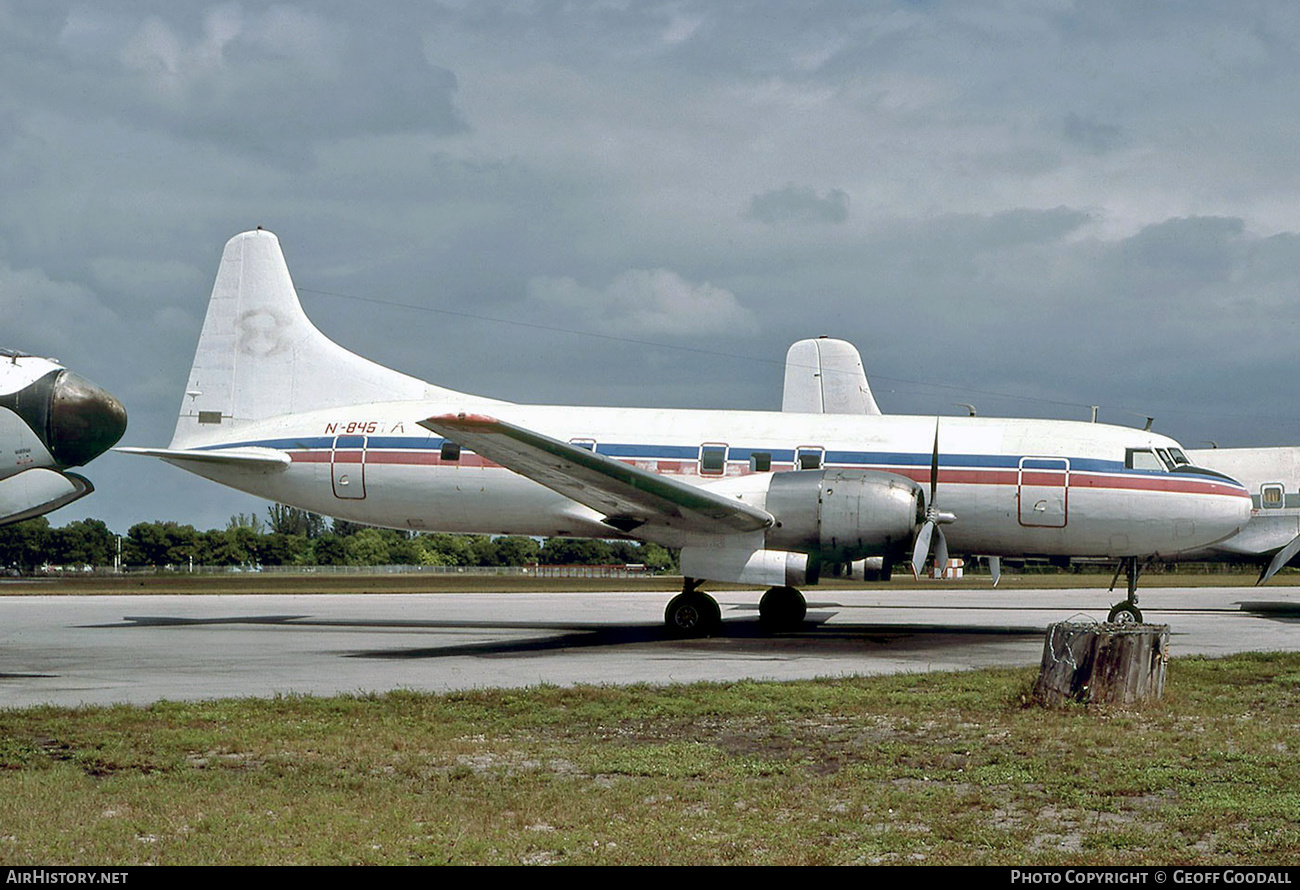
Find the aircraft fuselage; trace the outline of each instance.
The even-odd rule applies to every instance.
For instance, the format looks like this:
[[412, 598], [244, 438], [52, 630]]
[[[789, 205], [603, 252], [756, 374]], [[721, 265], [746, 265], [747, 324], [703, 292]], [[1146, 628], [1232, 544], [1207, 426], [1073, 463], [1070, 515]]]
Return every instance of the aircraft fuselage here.
[[[1174, 440], [1146, 431], [1069, 421], [950, 417], [807, 415], [773, 412], [508, 405], [494, 401], [490, 409], [499, 418], [646, 470], [711, 488], [763, 508], [762, 474], [817, 469], [853, 468], [895, 474], [927, 486], [938, 424], [939, 474], [935, 504], [957, 517], [946, 529], [950, 546], [961, 553], [1024, 555], [1127, 556], [1177, 553], [1235, 533], [1250, 515], [1246, 490], [1228, 478], [1198, 473], [1134, 469], [1126, 465], [1127, 450], [1176, 447]], [[447, 448], [448, 440], [416, 425], [423, 417], [476, 410], [480, 404], [468, 395], [460, 402], [399, 401], [328, 409], [241, 425], [238, 434], [187, 443], [189, 449], [265, 448], [288, 455], [288, 466], [259, 468], [182, 461], [178, 465], [226, 485], [309, 510], [361, 522], [417, 530], [553, 536], [618, 537], [600, 513], [464, 449]], [[707, 546], [716, 536], [668, 530], [635, 535], [669, 546]]]

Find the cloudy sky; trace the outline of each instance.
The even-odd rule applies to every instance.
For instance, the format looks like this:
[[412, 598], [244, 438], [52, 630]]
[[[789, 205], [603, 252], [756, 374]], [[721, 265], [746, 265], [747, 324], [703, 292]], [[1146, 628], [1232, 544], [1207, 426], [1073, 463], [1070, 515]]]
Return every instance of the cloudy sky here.
[[[513, 400], [561, 403], [779, 408], [784, 349], [801, 336], [838, 335], [859, 345], [882, 409], [897, 413], [963, 413], [953, 403], [972, 402], [985, 414], [1086, 418], [1095, 403], [1105, 421], [1141, 426], [1148, 415], [1187, 446], [1300, 444], [1300, 410], [1290, 384], [1300, 370], [1300, 6], [1292, 2], [980, 2], [394, 2], [390, 3], [0, 2], [0, 345], [56, 357], [119, 395], [131, 415], [124, 445], [168, 442], [222, 246], [232, 234], [261, 225], [278, 234], [307, 311], [322, 330], [359, 353], [442, 385]], [[94, 515], [121, 533], [139, 520], [172, 519], [218, 528], [235, 512], [265, 513], [265, 504], [144, 459], [108, 454], [87, 468], [97, 494], [50, 517], [56, 525]]]

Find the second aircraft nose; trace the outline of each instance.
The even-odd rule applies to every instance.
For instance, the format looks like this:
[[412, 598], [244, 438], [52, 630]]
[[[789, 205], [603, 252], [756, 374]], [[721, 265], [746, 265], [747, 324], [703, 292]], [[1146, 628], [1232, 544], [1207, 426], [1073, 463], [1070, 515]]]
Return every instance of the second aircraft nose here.
[[121, 402], [105, 389], [73, 372], [65, 370], [56, 379], [51, 396], [47, 446], [51, 454], [64, 466], [78, 466], [83, 465], [112, 447], [122, 436], [127, 426], [126, 412]]

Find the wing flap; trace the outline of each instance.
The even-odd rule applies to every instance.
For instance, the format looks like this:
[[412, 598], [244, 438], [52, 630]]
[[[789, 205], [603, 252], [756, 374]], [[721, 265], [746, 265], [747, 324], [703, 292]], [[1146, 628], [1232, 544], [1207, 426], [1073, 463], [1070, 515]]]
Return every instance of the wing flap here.
[[643, 470], [574, 445], [495, 418], [482, 415], [447, 414], [420, 421], [420, 425], [454, 441], [484, 457], [603, 514], [607, 525], [627, 533], [645, 524], [704, 533], [749, 533], [770, 527], [774, 520], [766, 511], [691, 484]]

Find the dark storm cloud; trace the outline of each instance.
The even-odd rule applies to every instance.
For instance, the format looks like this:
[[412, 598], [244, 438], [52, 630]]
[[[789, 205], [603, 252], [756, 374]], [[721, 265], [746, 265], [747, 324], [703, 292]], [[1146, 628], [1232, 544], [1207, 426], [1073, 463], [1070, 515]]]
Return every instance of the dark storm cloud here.
[[838, 189], [831, 190], [824, 195], [818, 195], [812, 187], [800, 187], [793, 185], [753, 196], [744, 214], [745, 217], [769, 224], [775, 224], [787, 222], [801, 224], [833, 224], [844, 223], [849, 217], [850, 196]]
[[[1086, 416], [1088, 405], [1158, 415], [1158, 426], [1188, 439], [1261, 444], [1300, 442], [1300, 414], [1271, 393], [1295, 371], [1295, 281], [1300, 270], [1300, 134], [1290, 118], [1300, 80], [1300, 14], [1292, 2], [1131, 4], [668, 2], [221, 3], [189, 2], [0, 3], [0, 299], [8, 346], [52, 352], [128, 401], [131, 445], [167, 442], [223, 242], [260, 223], [278, 234], [312, 320], [349, 348], [441, 384], [509, 399], [610, 404], [776, 407], [786, 346], [795, 338], [829, 333], [858, 342], [886, 410], [943, 413], [972, 400], [986, 413]], [[210, 524], [263, 506], [165, 467], [108, 455], [89, 468], [99, 492], [82, 504], [122, 530], [138, 519], [173, 518]]]
[[455, 104], [456, 80], [451, 72], [426, 61], [418, 35], [401, 27], [353, 29], [348, 22], [315, 12], [309, 7], [226, 4], [171, 4], [147, 13], [109, 6], [49, 7], [43, 16], [28, 12], [0, 40], [0, 73], [10, 88], [7, 95], [45, 102], [46, 108], [95, 120], [109, 119], [167, 134], [248, 151], [297, 154], [315, 141], [396, 132], [454, 133], [466, 126]]
[[1121, 147], [1125, 142], [1122, 130], [1118, 127], [1106, 124], [1091, 118], [1086, 118], [1077, 114], [1071, 113], [1066, 116], [1062, 128], [1063, 135], [1068, 142], [1094, 154], [1103, 154]]

